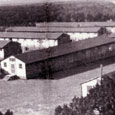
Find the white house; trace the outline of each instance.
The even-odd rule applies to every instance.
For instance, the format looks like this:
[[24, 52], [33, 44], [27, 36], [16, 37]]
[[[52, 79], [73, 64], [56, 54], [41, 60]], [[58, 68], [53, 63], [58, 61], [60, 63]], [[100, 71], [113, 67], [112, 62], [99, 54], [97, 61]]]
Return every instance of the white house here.
[[86, 97], [89, 92], [90, 89], [96, 86], [96, 84], [100, 84], [101, 78], [102, 77], [98, 77], [93, 79], [92, 79], [81, 84], [82, 96], [85, 97]]
[[11, 57], [7, 58], [1, 62], [1, 68], [7, 72], [12, 75], [15, 75], [20, 76], [21, 79], [26, 79], [26, 64], [24, 62], [13, 56], [9, 56]]

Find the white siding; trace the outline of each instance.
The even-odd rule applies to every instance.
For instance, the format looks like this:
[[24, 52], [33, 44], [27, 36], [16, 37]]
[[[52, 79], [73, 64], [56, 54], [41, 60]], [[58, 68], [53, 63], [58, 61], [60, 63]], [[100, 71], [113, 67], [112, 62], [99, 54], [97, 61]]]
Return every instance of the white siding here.
[[49, 46], [49, 41], [45, 39], [46, 40], [42, 40], [41, 43], [41, 47], [39, 48], [48, 48]]
[[18, 42], [18, 39], [14, 38], [13, 37], [12, 41], [17, 42]]
[[11, 40], [8, 38], [4, 38], [4, 40]]
[[4, 59], [4, 49], [0, 49], [0, 60]]
[[4, 40], [4, 38], [0, 38], [0, 40]]
[[[24, 63], [20, 60], [16, 59], [16, 75], [19, 76], [21, 77], [19, 78], [26, 79], [26, 64]], [[22, 68], [19, 68], [19, 64], [22, 64]]]
[[[55, 40], [45, 39], [32, 39], [22, 38], [24, 39], [20, 38], [14, 38], [11, 40], [19, 42], [21, 45], [23, 53], [24, 52], [26, 52], [26, 48], [28, 48], [27, 52], [28, 51], [38, 49], [49, 48], [47, 47], [57, 46], [57, 40], [53, 39]], [[68, 33], [66, 34], [70, 35], [71, 40], [73, 41], [77, 41], [90, 38], [96, 37], [99, 35], [96, 33], [89, 33], [83, 32], [85, 33], [74, 32], [76, 33]], [[8, 40], [11, 38], [0, 38], [2, 40]]]
[[109, 30], [113, 33], [115, 33], [115, 27], [107, 27], [108, 31]]
[[52, 46], [56, 46], [57, 44], [57, 40], [53, 40], [41, 39], [37, 40], [39, 39], [25, 39], [27, 38], [23, 39], [14, 38], [13, 41], [16, 41], [20, 43], [22, 48], [22, 51], [25, 52], [26, 52], [26, 48], [28, 48], [27, 52], [28, 51], [29, 51], [37, 49], [47, 48]]
[[50, 47], [55, 46], [57, 46], [57, 40], [49, 40], [49, 45]]
[[70, 34], [70, 39], [73, 41], [77, 41], [86, 39], [91, 38], [97, 37], [99, 35], [96, 33], [68, 33], [69, 36]]
[[[20, 60], [14, 57], [15, 56], [10, 56], [10, 57], [6, 59], [1, 62], [1, 68], [6, 71], [10, 74], [14, 74], [18, 76], [23, 79], [26, 79], [26, 64]], [[12, 68], [11, 65], [14, 65], [14, 68], [15, 72], [12, 72]], [[22, 64], [22, 68], [19, 68], [19, 64]], [[6, 65], [8, 66], [4, 67], [4, 63], [8, 64]], [[12, 59], [11, 58], [16, 60], [14, 61], [9, 60]]]
[[90, 92], [89, 91], [88, 87], [91, 87], [92, 88], [96, 86], [96, 84], [100, 82], [101, 78], [100, 76], [99, 78], [92, 80], [88, 82], [82, 84], [82, 95], [83, 97], [88, 96], [86, 95]]

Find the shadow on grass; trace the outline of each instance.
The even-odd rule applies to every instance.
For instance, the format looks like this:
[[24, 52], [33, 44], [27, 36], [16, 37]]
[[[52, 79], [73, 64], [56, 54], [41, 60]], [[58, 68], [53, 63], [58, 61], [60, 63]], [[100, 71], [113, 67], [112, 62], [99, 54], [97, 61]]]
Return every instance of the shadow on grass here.
[[60, 79], [71, 76], [72, 75], [77, 74], [91, 70], [98, 68], [100, 68], [101, 63], [104, 67], [105, 66], [115, 63], [115, 57], [113, 57], [109, 58], [103, 59], [89, 63], [83, 64], [85, 63], [81, 63], [81, 65], [73, 67], [74, 68], [68, 69], [62, 69], [64, 70], [53, 74], [52, 73], [52, 77], [55, 79]]

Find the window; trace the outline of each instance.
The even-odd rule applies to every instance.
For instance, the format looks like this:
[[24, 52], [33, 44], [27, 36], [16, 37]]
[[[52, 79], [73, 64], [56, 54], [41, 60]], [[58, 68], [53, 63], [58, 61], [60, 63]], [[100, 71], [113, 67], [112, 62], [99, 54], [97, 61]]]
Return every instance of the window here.
[[12, 61], [15, 61], [15, 58], [11, 58], [8, 60]]
[[5, 61], [4, 63], [4, 67], [7, 67], [7, 63]]
[[25, 47], [25, 50], [28, 51], [30, 49], [27, 47]]
[[22, 69], [22, 64], [19, 64], [19, 68]]

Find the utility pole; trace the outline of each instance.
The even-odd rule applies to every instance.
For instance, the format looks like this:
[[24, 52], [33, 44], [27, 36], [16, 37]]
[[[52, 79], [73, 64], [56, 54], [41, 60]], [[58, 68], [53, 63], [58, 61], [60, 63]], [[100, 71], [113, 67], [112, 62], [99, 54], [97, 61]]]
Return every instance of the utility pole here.
[[101, 73], [100, 77], [102, 78], [103, 74], [103, 65], [101, 63], [100, 67]]
[[85, 23], [86, 22], [88, 22], [88, 0], [87, 0], [86, 11]]

